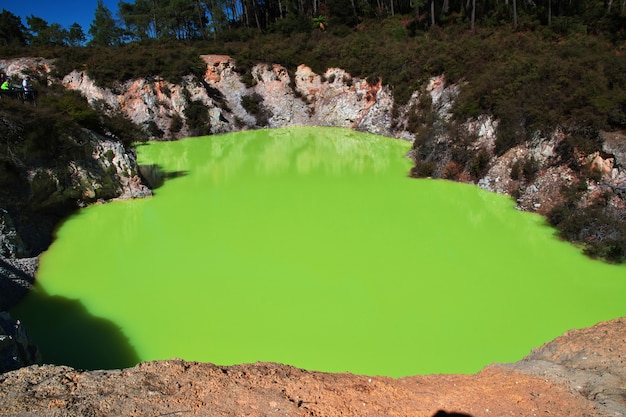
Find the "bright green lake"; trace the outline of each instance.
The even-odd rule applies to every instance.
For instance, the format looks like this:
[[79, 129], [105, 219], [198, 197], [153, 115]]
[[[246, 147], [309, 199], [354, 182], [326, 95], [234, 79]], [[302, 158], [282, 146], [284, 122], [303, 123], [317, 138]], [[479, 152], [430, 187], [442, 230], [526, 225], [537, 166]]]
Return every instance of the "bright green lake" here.
[[406, 178], [411, 162], [404, 158], [410, 143], [336, 128], [293, 128], [247, 132], [140, 146], [138, 150], [141, 164], [157, 164], [172, 175], [151, 199], [109, 203], [84, 209], [62, 224], [52, 247], [42, 256], [37, 288], [13, 313], [27, 324], [48, 361], [86, 368], [131, 366], [139, 360], [179, 358], [224, 364], [273, 361], [310, 369], [396, 376], [416, 374], [474, 372], [490, 363], [517, 361], [536, 347], [571, 329], [626, 315], [626, 268], [589, 260], [571, 245], [559, 241], [541, 217], [515, 210], [512, 199], [460, 183]]

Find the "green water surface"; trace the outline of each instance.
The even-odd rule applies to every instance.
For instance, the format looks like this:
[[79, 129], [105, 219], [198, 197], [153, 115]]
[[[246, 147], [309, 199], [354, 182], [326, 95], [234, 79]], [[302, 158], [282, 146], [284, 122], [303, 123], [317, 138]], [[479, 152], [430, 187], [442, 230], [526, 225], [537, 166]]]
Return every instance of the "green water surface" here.
[[[577, 249], [557, 239], [541, 217], [515, 210], [512, 199], [457, 182], [408, 179], [407, 142], [334, 128], [294, 128], [246, 132], [139, 146], [140, 164], [157, 164], [170, 176], [150, 199], [109, 203], [84, 209], [63, 224], [51, 248], [42, 256], [37, 289], [13, 313], [27, 323], [47, 360], [87, 368], [130, 366], [140, 360], [179, 358], [224, 364], [273, 361], [316, 370], [397, 376], [417, 374], [475, 372], [489, 363], [518, 361], [532, 349], [570, 329], [626, 315], [626, 268], [589, 260]], [[74, 344], [63, 340], [65, 334]]]

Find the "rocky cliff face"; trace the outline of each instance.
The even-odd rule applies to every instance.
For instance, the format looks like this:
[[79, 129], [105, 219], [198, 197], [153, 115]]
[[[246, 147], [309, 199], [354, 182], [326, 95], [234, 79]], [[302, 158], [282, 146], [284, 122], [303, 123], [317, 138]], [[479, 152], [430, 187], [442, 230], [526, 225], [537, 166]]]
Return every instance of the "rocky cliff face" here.
[[[110, 111], [121, 111], [135, 122], [146, 127], [155, 123], [159, 135], [153, 139], [179, 138], [193, 133], [185, 113], [191, 102], [202, 103], [208, 110], [207, 128], [214, 134], [261, 127], [280, 127], [297, 125], [338, 126], [415, 142], [413, 156], [418, 164], [414, 175], [440, 177], [475, 183], [482, 188], [516, 197], [520, 209], [544, 214], [563, 201], [562, 187], [588, 179], [571, 168], [572, 161], [564, 160], [558, 149], [572, 134], [557, 130], [545, 135], [540, 134], [500, 155], [495, 150], [497, 121], [486, 115], [460, 123], [452, 119], [451, 108], [458, 93], [458, 86], [446, 84], [444, 76], [435, 77], [414, 93], [409, 103], [400, 107], [394, 103], [390, 88], [379, 80], [373, 85], [336, 68], [329, 69], [323, 74], [316, 74], [303, 64], [291, 75], [283, 66], [260, 64], [254, 67], [245, 84], [236, 69], [236, 63], [228, 56], [204, 55], [203, 59], [207, 66], [203, 79], [188, 78], [179, 86], [160, 80], [135, 80], [110, 88], [97, 87], [83, 72], [74, 72], [64, 77], [63, 84], [68, 88], [79, 90], [93, 105], [102, 105]], [[590, 154], [578, 154], [576, 164], [594, 173], [592, 182], [588, 180], [587, 201], [594, 201], [596, 195], [608, 192], [620, 196], [610, 201], [616, 210], [623, 208], [626, 185], [624, 138], [623, 134], [606, 132], [603, 137], [605, 146]]]
[[[284, 67], [277, 65], [256, 65], [251, 72], [252, 81], [247, 86], [235, 69], [235, 62], [228, 56], [204, 55], [203, 59], [208, 66], [203, 80], [187, 77], [180, 86], [161, 80], [132, 80], [115, 87], [103, 88], [95, 85], [84, 72], [74, 71], [63, 78], [62, 82], [68, 88], [80, 91], [92, 104], [111, 112], [118, 111], [122, 112], [137, 124], [145, 126], [154, 123], [163, 134], [152, 139], [185, 137], [191, 133], [185, 111], [192, 102], [199, 102], [208, 108], [209, 118], [207, 122], [212, 134], [262, 127], [272, 128], [299, 125], [330, 126], [346, 127], [388, 136], [395, 136], [396, 132], [391, 128], [393, 102], [390, 90], [379, 82], [371, 86], [365, 80], [355, 79], [341, 69], [330, 69], [323, 75], [316, 74], [304, 65], [299, 66], [292, 79]], [[185, 121], [184, 126], [179, 127], [177, 120]], [[255, 101], [253, 111], [247, 104]]]
[[[149, 80], [133, 80], [117, 85], [105, 87], [97, 86], [84, 72], [74, 71], [61, 79], [64, 86], [81, 92], [94, 107], [110, 113], [120, 112], [145, 130], [152, 139], [174, 139], [191, 135], [209, 133], [215, 134], [262, 127], [272, 128], [297, 125], [338, 126], [415, 142], [416, 176], [434, 176], [475, 183], [486, 189], [515, 196], [521, 209], [545, 214], [562, 201], [561, 188], [585, 178], [571, 168], [572, 162], [564, 160], [558, 149], [572, 134], [558, 129], [548, 134], [537, 134], [531, 139], [498, 155], [495, 150], [497, 121], [486, 115], [460, 123], [451, 119], [451, 108], [458, 93], [458, 85], [448, 85], [443, 76], [431, 79], [415, 93], [406, 105], [399, 106], [394, 103], [390, 88], [379, 79], [374, 85], [336, 68], [329, 69], [323, 74], [316, 74], [302, 64], [292, 75], [281, 65], [258, 64], [254, 67], [245, 81], [236, 70], [236, 63], [228, 56], [202, 55], [207, 68], [202, 80], [188, 76], [178, 85], [156, 78]], [[604, 146], [589, 154], [578, 153], [576, 164], [594, 173], [592, 181], [588, 181], [587, 201], [594, 201], [594, 196], [608, 191], [621, 197], [610, 201], [617, 209], [622, 208], [626, 189], [626, 156], [623, 149], [626, 137], [620, 132], [603, 132]], [[45, 60], [24, 59], [0, 62], [8, 74], [18, 73], [27, 67], [33, 70], [49, 72], [52, 62]], [[206, 120], [195, 120], [188, 110], [194, 105], [202, 105], [207, 111]], [[204, 129], [197, 130], [198, 121]]]

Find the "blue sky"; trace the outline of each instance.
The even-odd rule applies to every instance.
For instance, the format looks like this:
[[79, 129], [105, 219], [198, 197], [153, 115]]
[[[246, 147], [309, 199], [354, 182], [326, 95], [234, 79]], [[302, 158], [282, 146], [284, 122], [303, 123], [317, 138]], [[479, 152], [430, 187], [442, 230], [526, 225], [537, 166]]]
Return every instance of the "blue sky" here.
[[[26, 27], [26, 17], [32, 15], [39, 17], [50, 23], [58, 23], [66, 29], [75, 22], [81, 25], [84, 33], [88, 36], [89, 28], [94, 18], [95, 11], [97, 6], [97, 0], [0, 0], [0, 10], [4, 9], [23, 19], [22, 22]], [[119, 0], [103, 0], [104, 5], [112, 12], [115, 18], [117, 13]], [[134, 0], [124, 0], [133, 4]]]

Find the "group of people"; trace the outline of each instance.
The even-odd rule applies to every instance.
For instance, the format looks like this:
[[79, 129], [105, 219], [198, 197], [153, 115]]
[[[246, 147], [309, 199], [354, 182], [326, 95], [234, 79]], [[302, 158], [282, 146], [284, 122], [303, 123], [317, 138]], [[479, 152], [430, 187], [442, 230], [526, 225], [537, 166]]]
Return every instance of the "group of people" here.
[[21, 81], [21, 86], [17, 86], [13, 84], [11, 80], [8, 76], [4, 74], [0, 74], [0, 96], [5, 97], [20, 98], [24, 101], [34, 102], [36, 93], [35, 89], [34, 89], [29, 76], [27, 76]]

